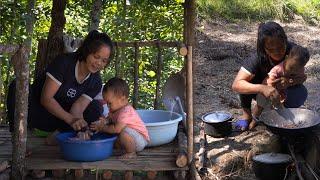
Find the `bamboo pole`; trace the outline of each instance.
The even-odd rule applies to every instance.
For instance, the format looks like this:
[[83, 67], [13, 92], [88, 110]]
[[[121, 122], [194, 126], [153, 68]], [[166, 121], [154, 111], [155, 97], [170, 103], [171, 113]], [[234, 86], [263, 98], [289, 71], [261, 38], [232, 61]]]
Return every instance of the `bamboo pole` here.
[[1, 44], [0, 45], [0, 54], [9, 53], [15, 53], [19, 48], [19, 46], [17, 45]]
[[116, 44], [115, 49], [115, 54], [116, 52], [115, 59], [115, 63], [114, 61], [115, 65], [115, 76], [118, 77], [119, 77], [119, 71], [120, 63], [119, 54], [120, 52], [118, 47]]
[[19, 49], [13, 57], [12, 59], [15, 73], [16, 77], [16, 94], [14, 120], [14, 125], [15, 123], [13, 135], [12, 170], [12, 179], [24, 179], [25, 175], [26, 175], [25, 170], [26, 164], [25, 159], [26, 151], [27, 129], [28, 104], [29, 84], [29, 65], [27, 59], [29, 53], [27, 49], [23, 46], [19, 48]]
[[157, 65], [156, 82], [156, 95], [154, 103], [154, 109], [158, 109], [159, 107], [160, 92], [161, 78], [163, 59], [162, 54], [162, 50], [160, 44], [157, 45], [158, 51], [157, 61]]
[[128, 42], [116, 42], [116, 46], [121, 47], [133, 47], [137, 46], [139, 47], [154, 46], [158, 46], [158, 44], [162, 47], [179, 47], [184, 44], [183, 43], [179, 41], [161, 41], [156, 40], [152, 41], [144, 41]]
[[195, 18], [195, 0], [186, 0], [185, 3], [185, 21], [184, 28], [186, 37], [184, 39], [186, 44], [188, 48], [188, 53], [186, 59], [186, 68], [187, 78], [186, 82], [187, 88], [186, 87], [187, 113], [188, 135], [188, 161], [190, 165], [192, 164], [193, 160], [193, 146], [194, 142], [193, 127], [193, 86], [192, 81], [193, 77], [192, 72], [192, 48], [194, 45], [194, 40]]
[[193, 92], [192, 73], [192, 46], [188, 46], [187, 65], [187, 89], [186, 87], [187, 93], [187, 114], [188, 140], [188, 162], [191, 163], [193, 159], [193, 146], [194, 142], [193, 127]]
[[138, 100], [138, 94], [139, 86], [138, 82], [139, 74], [139, 66], [138, 62], [139, 56], [139, 47], [136, 42], [135, 46], [135, 51], [134, 68], [134, 85], [133, 104], [134, 108], [137, 108]]

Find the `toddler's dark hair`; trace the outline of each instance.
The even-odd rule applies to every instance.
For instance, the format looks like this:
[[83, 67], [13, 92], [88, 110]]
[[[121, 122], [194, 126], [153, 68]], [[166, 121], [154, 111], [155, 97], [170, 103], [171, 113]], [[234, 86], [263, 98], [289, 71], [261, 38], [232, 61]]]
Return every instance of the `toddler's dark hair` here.
[[271, 21], [264, 23], [260, 23], [258, 30], [257, 47], [257, 54], [259, 58], [266, 58], [267, 56], [265, 50], [265, 44], [266, 38], [271, 37], [276, 37], [283, 41], [283, 42], [286, 46], [288, 42], [287, 37], [285, 33], [283, 28], [277, 23], [272, 21]]
[[104, 84], [103, 91], [104, 93], [111, 90], [117, 96], [124, 96], [128, 98], [129, 96], [129, 87], [125, 80], [122, 79], [117, 77], [115, 77], [110, 79], [109, 79], [105, 85]]
[[305, 48], [299, 45], [294, 45], [296, 46], [293, 46], [289, 53], [288, 58], [293, 59], [295, 59], [300, 66], [305, 66], [306, 64], [309, 60], [310, 56], [309, 51]]

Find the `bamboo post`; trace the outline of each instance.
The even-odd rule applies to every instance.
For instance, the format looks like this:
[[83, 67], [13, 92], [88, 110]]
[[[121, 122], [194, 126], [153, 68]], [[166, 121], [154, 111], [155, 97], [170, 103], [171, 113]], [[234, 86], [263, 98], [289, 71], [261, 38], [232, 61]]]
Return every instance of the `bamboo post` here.
[[162, 66], [163, 62], [162, 51], [160, 44], [157, 44], [158, 52], [157, 61], [157, 65], [156, 82], [156, 95], [154, 103], [154, 109], [158, 109], [159, 107], [160, 92], [161, 78]]
[[12, 59], [16, 77], [16, 95], [14, 119], [14, 125], [15, 123], [13, 135], [12, 170], [12, 179], [22, 179], [26, 176], [25, 169], [26, 164], [25, 159], [26, 151], [27, 129], [28, 103], [29, 85], [29, 65], [27, 59], [29, 53], [27, 49], [22, 45], [14, 55]]
[[139, 56], [139, 48], [138, 43], [135, 43], [135, 51], [134, 68], [134, 84], [133, 101], [133, 107], [136, 108], [137, 108], [138, 100], [138, 91], [139, 87], [138, 83], [139, 73], [139, 66], [138, 62]]
[[115, 44], [115, 54], [116, 52], [115, 57], [115, 63], [114, 61], [115, 65], [115, 76], [118, 77], [119, 77], [119, 71], [120, 63], [119, 54], [120, 52], [118, 47], [116, 43]]
[[188, 49], [188, 53], [186, 59], [186, 68], [187, 78], [186, 83], [187, 87], [186, 90], [187, 110], [187, 114], [188, 134], [188, 161], [190, 165], [192, 165], [193, 159], [193, 146], [194, 142], [193, 127], [193, 90], [192, 77], [193, 79], [192, 72], [192, 48], [194, 44], [194, 40], [195, 18], [195, 0], [186, 0], [184, 6], [185, 13], [184, 28], [184, 33], [185, 37], [184, 38], [186, 46], [187, 44]]
[[187, 89], [187, 114], [188, 140], [188, 162], [191, 163], [193, 159], [193, 146], [194, 142], [193, 129], [193, 92], [192, 73], [192, 46], [188, 46], [187, 65]]

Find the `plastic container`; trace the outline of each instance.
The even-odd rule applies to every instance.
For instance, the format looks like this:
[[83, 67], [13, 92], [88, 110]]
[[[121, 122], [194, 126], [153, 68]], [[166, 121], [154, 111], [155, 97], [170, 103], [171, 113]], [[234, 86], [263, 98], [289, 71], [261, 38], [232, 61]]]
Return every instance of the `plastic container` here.
[[107, 158], [112, 155], [113, 151], [113, 146], [116, 139], [116, 135], [110, 135], [99, 133], [92, 136], [91, 140], [84, 141], [80, 140], [75, 140], [69, 139], [76, 136], [76, 132], [64, 132], [56, 135], [56, 138], [59, 144], [61, 152], [62, 152], [64, 159], [71, 161], [87, 162], [103, 160]]
[[181, 115], [177, 113], [168, 111], [160, 110], [137, 110], [138, 113], [144, 122], [147, 128], [149, 134], [150, 140], [150, 144], [149, 142], [148, 147], [157, 146], [165, 144], [171, 142], [175, 137], [177, 133], [178, 125], [179, 122], [183, 119]]

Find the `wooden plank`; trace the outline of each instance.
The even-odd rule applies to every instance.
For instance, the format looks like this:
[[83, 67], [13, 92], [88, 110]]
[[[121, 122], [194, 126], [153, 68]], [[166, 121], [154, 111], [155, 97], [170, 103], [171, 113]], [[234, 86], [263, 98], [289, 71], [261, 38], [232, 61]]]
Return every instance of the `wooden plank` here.
[[161, 47], [159, 43], [157, 45], [158, 50], [157, 61], [157, 65], [156, 82], [156, 96], [154, 102], [154, 109], [158, 109], [159, 108], [160, 92], [161, 76], [163, 60]]
[[120, 170], [141, 170], [145, 171], [152, 170], [160, 170], [164, 171], [171, 170], [187, 170], [187, 167], [182, 168], [178, 168], [175, 164], [175, 158], [169, 158], [165, 159], [159, 158], [149, 159], [151, 160], [140, 159], [122, 160], [115, 158], [110, 158], [106, 160], [102, 161], [90, 162], [74, 162], [66, 161], [62, 159], [55, 159], [45, 158], [37, 159], [27, 158], [27, 169], [84, 169], [94, 169], [99, 168], [97, 169]]

